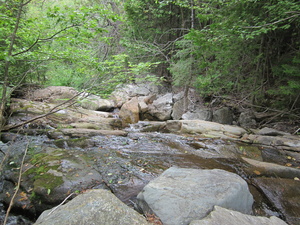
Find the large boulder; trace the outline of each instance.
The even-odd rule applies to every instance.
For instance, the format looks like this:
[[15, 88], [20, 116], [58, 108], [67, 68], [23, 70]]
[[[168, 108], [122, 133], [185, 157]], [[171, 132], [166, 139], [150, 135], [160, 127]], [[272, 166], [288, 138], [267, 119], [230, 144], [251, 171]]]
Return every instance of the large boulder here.
[[227, 124], [231, 125], [233, 122], [233, 114], [231, 110], [227, 107], [223, 107], [223, 108], [218, 109], [213, 112], [213, 116], [212, 121], [215, 122], [223, 124]]
[[215, 206], [213, 211], [205, 218], [200, 220], [196, 220], [190, 223], [189, 225], [215, 225], [219, 224], [226, 225], [254, 225], [259, 224], [264, 225], [262, 224], [269, 225], [267, 224], [274, 225], [288, 225], [284, 221], [274, 216], [269, 217], [271, 218], [263, 217], [259, 217], [248, 215], [246, 215], [236, 211], [230, 210], [217, 206]]
[[134, 97], [145, 96], [155, 95], [160, 93], [159, 86], [153, 84], [145, 83], [141, 83], [139, 84], [129, 84], [122, 86], [120, 86], [111, 94], [110, 99], [114, 100], [119, 106], [120, 106], [129, 100]]
[[209, 109], [197, 109], [196, 111], [192, 112], [188, 112], [182, 115], [182, 119], [187, 120], [200, 120], [211, 121], [212, 119], [212, 111]]
[[255, 116], [253, 112], [249, 111], [244, 111], [246, 112], [242, 112], [239, 116], [238, 120], [238, 124], [242, 127], [247, 128], [255, 128], [257, 124], [256, 123]]
[[121, 118], [123, 126], [127, 126], [129, 124], [133, 124], [138, 122], [139, 120], [139, 113], [140, 111], [138, 99], [137, 97], [133, 97], [130, 101], [126, 102], [121, 108], [119, 113], [119, 117]]
[[41, 101], [53, 103], [57, 103], [65, 101], [72, 98], [78, 94], [78, 91], [71, 87], [61, 86], [50, 86], [45, 88], [36, 90], [33, 92], [32, 93], [28, 93], [28, 97], [27, 95], [26, 98], [35, 101]]
[[91, 110], [99, 111], [110, 112], [115, 108], [114, 102], [112, 100], [104, 99], [98, 96], [94, 95], [89, 95], [81, 100], [79, 103], [80, 106], [86, 109]]
[[[93, 168], [90, 167], [90, 163], [94, 159], [85, 155], [74, 154], [74, 151], [52, 147], [32, 147], [29, 151], [28, 156], [24, 163], [25, 167], [22, 176], [22, 190], [19, 190], [18, 197], [15, 201], [14, 208], [23, 208], [24, 211], [37, 214], [48, 208], [58, 204], [64, 200], [68, 193], [85, 190], [89, 187], [102, 182], [103, 178], [100, 173]], [[5, 171], [7, 179], [5, 182], [3, 190], [0, 193], [0, 197], [5, 203], [9, 204], [13, 193], [13, 188], [17, 182], [19, 171], [11, 170], [8, 167]], [[84, 142], [84, 140], [78, 140], [78, 142]], [[15, 162], [17, 163], [17, 158]]]
[[95, 189], [79, 195], [72, 200], [66, 204], [57, 207], [43, 212], [34, 225], [42, 225], [65, 224], [75, 224], [88, 225], [92, 224], [113, 225], [121, 224], [124, 225], [144, 225], [149, 224], [143, 216], [139, 214], [135, 211], [127, 206], [123, 203], [116, 197], [110, 192], [106, 190]]
[[171, 119], [171, 116], [173, 104], [173, 100], [172, 93], [167, 93], [169, 94], [166, 94], [153, 101], [153, 102], [148, 108], [148, 113], [158, 120], [163, 121]]
[[174, 95], [173, 96], [173, 102], [174, 102], [173, 106], [172, 115], [171, 113], [172, 119], [177, 120], [181, 119], [183, 114], [184, 114], [185, 110], [186, 110], [184, 106], [185, 106], [184, 93], [183, 91], [182, 91]]
[[216, 169], [212, 170], [190, 169], [171, 167], [160, 176], [145, 186], [143, 190], [137, 197], [137, 203], [139, 208], [145, 213], [156, 214], [165, 225], [188, 225], [191, 221], [203, 218], [217, 205], [245, 213], [252, 213], [253, 198], [249, 191], [247, 184], [242, 178], [235, 174], [222, 170]]

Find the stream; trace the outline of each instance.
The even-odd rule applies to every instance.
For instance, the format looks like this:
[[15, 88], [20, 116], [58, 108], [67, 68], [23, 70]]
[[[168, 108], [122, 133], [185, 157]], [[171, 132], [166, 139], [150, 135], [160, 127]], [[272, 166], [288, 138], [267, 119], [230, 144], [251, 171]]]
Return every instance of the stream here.
[[[218, 168], [237, 174], [247, 181], [250, 190], [255, 200], [253, 207], [254, 214], [260, 216], [269, 216], [274, 215], [293, 224], [293, 219], [287, 219], [285, 212], [273, 204], [278, 200], [272, 199], [272, 195], [267, 196], [254, 180], [259, 176], [259, 172], [250, 170], [248, 164], [240, 158], [245, 157], [284, 165], [289, 161], [282, 156], [278, 150], [226, 140], [197, 136], [169, 134], [154, 132], [142, 133], [134, 129], [127, 129], [128, 135], [124, 137], [111, 135], [86, 138], [72, 138], [50, 139], [44, 134], [30, 136], [11, 134], [2, 135], [1, 151], [6, 152], [10, 151], [9, 164], [1, 175], [1, 179], [2, 199], [9, 191], [9, 186], [14, 187], [11, 182], [15, 182], [17, 178], [10, 172], [17, 169], [27, 144], [30, 148], [25, 165], [29, 164], [33, 158], [45, 153], [61, 158], [52, 158], [50, 162], [59, 161], [61, 169], [69, 172], [74, 170], [73, 176], [81, 176], [85, 170], [88, 174], [99, 173], [99, 177], [95, 175], [91, 182], [83, 177], [70, 191], [96, 188], [104, 188], [109, 189], [128, 206], [133, 207], [137, 195], [148, 182], [160, 175], [163, 171], [172, 166], [187, 168], [210, 169]], [[13, 209], [8, 224], [32, 224], [42, 211], [59, 203], [53, 200], [46, 206], [27, 209], [27, 205], [34, 204], [28, 200]], [[29, 195], [33, 193], [30, 182], [30, 175], [28, 181], [24, 177], [24, 184], [21, 184], [21, 189]], [[1, 214], [0, 221], [3, 220], [7, 202], [2, 200], [3, 204], [0, 205]], [[76, 163], [67, 157], [73, 157], [77, 159]], [[88, 184], [80, 186], [83, 182]]]

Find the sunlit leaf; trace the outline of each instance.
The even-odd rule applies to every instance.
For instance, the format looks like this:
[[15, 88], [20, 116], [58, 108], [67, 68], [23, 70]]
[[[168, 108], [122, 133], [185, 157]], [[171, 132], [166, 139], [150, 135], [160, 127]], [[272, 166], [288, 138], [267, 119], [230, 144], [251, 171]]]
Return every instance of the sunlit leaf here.
[[257, 175], [261, 175], [261, 172], [257, 170], [252, 171]]

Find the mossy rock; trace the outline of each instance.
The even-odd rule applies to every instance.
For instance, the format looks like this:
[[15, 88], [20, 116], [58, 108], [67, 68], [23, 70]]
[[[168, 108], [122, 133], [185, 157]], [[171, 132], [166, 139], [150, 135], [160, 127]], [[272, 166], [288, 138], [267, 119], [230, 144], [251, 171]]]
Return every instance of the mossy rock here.
[[[84, 190], [94, 182], [101, 182], [102, 178], [99, 173], [88, 166], [93, 159], [92, 159], [85, 154], [76, 150], [68, 149], [61, 149], [49, 147], [42, 149], [38, 149], [35, 153], [34, 149], [30, 151], [28, 155], [32, 157], [26, 163], [30, 166], [24, 173], [23, 178], [26, 185], [26, 189], [30, 188], [34, 194], [35, 198], [40, 200], [41, 202], [49, 204], [56, 204], [60, 202], [65, 198], [67, 194], [77, 190]], [[70, 139], [69, 142], [77, 145], [86, 146], [86, 138], [73, 139], [75, 140]], [[60, 140], [61, 142], [67, 140]]]
[[54, 141], [55, 145], [60, 148], [71, 147], [78, 147], [83, 149], [88, 147], [92, 145], [91, 141], [87, 138], [85, 137], [81, 137], [83, 138], [66, 139], [61, 139]]
[[53, 174], [47, 173], [41, 175], [36, 178], [33, 184], [34, 188], [33, 189], [34, 192], [39, 194], [50, 195], [52, 190], [53, 190], [58, 187], [64, 183], [63, 178], [62, 176], [57, 176]]

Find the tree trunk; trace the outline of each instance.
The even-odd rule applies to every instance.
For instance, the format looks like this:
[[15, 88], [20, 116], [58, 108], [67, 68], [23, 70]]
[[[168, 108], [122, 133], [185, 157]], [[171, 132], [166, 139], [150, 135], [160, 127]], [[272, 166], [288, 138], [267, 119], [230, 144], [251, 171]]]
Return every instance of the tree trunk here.
[[31, 1], [29, 1], [24, 4], [24, 0], [21, 0], [19, 4], [18, 11], [16, 17], [16, 21], [14, 29], [11, 35], [10, 42], [7, 52], [7, 57], [5, 58], [4, 69], [4, 81], [2, 90], [2, 94], [0, 108], [0, 130], [2, 130], [2, 129], [5, 124], [5, 113], [8, 97], [11, 93], [8, 92], [9, 80], [9, 73], [10, 65], [12, 57], [13, 46], [14, 46], [16, 40], [16, 36], [19, 26], [22, 13], [24, 5], [29, 3]]

